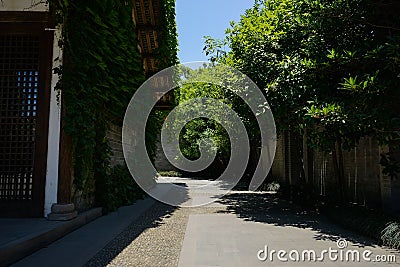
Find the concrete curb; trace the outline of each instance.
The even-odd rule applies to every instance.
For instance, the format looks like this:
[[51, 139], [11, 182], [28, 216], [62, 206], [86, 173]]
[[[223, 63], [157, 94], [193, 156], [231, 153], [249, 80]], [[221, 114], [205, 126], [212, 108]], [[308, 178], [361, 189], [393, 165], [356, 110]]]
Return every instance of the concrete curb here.
[[73, 219], [55, 227], [55, 228], [34, 235], [21, 238], [9, 243], [5, 246], [0, 249], [0, 266], [5, 266], [9, 265], [38, 250], [46, 246], [69, 233], [88, 223], [101, 216], [102, 216], [102, 208], [95, 208], [88, 211], [79, 214], [77, 218]]

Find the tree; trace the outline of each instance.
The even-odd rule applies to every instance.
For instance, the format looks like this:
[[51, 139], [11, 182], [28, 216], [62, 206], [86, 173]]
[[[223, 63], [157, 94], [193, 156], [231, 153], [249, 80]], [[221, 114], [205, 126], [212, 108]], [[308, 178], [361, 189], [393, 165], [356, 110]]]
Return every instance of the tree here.
[[[243, 77], [241, 77], [222, 64], [211, 64], [192, 69], [188, 68], [183, 71], [182, 77], [184, 81], [177, 93], [177, 99], [180, 104], [184, 105], [186, 101], [202, 98], [208, 110], [214, 109], [210, 118], [198, 118], [186, 124], [180, 135], [180, 145], [184, 156], [193, 160], [200, 158], [200, 146], [210, 152], [213, 150], [217, 152], [218, 167], [221, 169], [227, 165], [231, 156], [231, 145], [230, 140], [235, 134], [228, 135], [229, 130], [237, 134], [240, 128], [236, 127], [234, 122], [229, 119], [230, 117], [224, 110], [216, 106], [206, 98], [216, 99], [221, 102], [238, 116], [245, 127], [247, 131], [250, 143], [253, 147], [258, 145], [260, 131], [255, 121], [254, 116], [251, 110], [237, 94], [237, 90], [246, 90], [241, 86], [236, 85], [244, 83]], [[176, 125], [182, 125], [181, 121], [174, 119]], [[204, 140], [212, 140], [215, 146], [208, 142], [201, 141]], [[223, 118], [224, 124], [219, 123], [218, 118]], [[201, 109], [202, 107], [192, 106], [189, 108]], [[188, 115], [192, 111], [187, 111]]]
[[[300, 136], [307, 130], [309, 145], [332, 154], [341, 199], [345, 201], [343, 161], [342, 150], [354, 148], [361, 137], [368, 135], [392, 146], [398, 146], [400, 133], [398, 106], [400, 79], [398, 75], [400, 69], [399, 60], [399, 29], [395, 29], [399, 22], [398, 12], [400, 6], [394, 1], [383, 2], [376, 0], [365, 1], [357, 0], [312, 1], [308, 0], [265, 0], [256, 2], [253, 8], [247, 10], [238, 23], [232, 23], [225, 40], [217, 42], [208, 38], [205, 49], [215, 60], [234, 66], [246, 74], [262, 88], [272, 108], [278, 129], [294, 131]], [[230, 51], [214, 54], [222, 49], [222, 45], [229, 44]]]

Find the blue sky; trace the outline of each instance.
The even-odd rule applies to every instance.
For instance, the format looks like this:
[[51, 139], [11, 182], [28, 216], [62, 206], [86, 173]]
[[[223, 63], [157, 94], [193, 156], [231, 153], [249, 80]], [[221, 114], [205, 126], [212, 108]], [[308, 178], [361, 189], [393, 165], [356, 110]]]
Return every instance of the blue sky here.
[[223, 38], [225, 35], [225, 29], [229, 27], [229, 21], [238, 21], [246, 9], [251, 8], [255, 0], [177, 0], [176, 5], [176, 16], [178, 32], [179, 50], [180, 48], [178, 55], [181, 63], [193, 61], [207, 61], [207, 58], [203, 52], [204, 42], [203, 36], [209, 35], [214, 38]]

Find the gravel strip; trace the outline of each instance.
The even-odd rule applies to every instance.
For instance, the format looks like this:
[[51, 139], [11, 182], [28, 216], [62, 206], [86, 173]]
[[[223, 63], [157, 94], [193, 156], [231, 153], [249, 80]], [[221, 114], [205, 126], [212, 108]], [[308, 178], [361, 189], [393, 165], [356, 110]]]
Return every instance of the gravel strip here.
[[157, 202], [151, 208], [135, 221], [98, 253], [85, 265], [86, 267], [99, 266], [116, 266], [120, 267], [124, 266], [145, 267], [170, 267], [177, 266], [188, 220], [189, 214], [207, 214], [220, 212], [222, 208], [216, 207], [178, 208]]

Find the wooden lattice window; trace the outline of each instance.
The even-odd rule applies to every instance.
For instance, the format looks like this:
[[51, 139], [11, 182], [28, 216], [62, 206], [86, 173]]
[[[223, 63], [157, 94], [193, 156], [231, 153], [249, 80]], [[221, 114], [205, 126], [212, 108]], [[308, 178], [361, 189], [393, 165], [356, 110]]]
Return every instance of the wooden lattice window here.
[[0, 35], [0, 126], [0, 200], [28, 200], [32, 198], [32, 182], [34, 162], [35, 138], [37, 106], [39, 70], [39, 37], [31, 35]]

